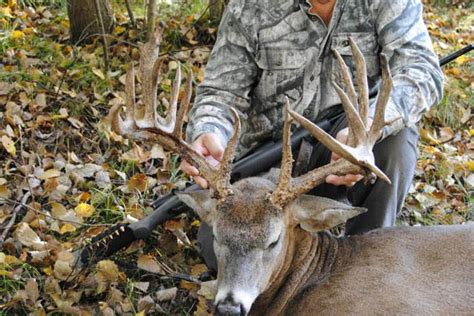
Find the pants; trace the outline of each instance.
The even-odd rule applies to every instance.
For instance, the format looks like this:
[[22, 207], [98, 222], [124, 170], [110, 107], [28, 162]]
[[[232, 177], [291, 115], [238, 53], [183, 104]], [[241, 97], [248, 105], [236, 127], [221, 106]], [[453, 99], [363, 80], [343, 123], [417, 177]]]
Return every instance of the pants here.
[[[352, 205], [366, 207], [368, 211], [348, 221], [346, 225], [346, 235], [362, 234], [377, 228], [393, 226], [397, 215], [401, 209], [413, 178], [416, 166], [418, 134], [414, 128], [405, 128], [395, 135], [389, 136], [375, 145], [373, 150], [376, 164], [392, 181], [391, 186], [379, 179], [373, 184], [366, 185], [361, 180], [353, 188], [323, 184], [312, 190], [310, 194], [327, 197], [338, 200], [348, 200]], [[207, 224], [203, 223], [198, 234], [198, 242], [203, 258], [210, 269], [217, 270], [217, 264], [213, 248], [213, 241], [212, 230]], [[305, 171], [313, 169], [326, 164], [330, 161], [331, 152], [318, 142], [314, 147]], [[334, 123], [329, 133], [334, 136], [347, 125], [346, 118], [342, 117]]]

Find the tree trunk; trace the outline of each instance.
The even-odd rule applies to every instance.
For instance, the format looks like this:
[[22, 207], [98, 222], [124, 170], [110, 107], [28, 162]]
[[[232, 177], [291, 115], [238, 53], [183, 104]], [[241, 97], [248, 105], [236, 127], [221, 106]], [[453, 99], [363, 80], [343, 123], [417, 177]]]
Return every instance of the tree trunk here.
[[[95, 0], [67, 0], [67, 7], [70, 24], [70, 29], [71, 39], [74, 43], [85, 39], [89, 36], [102, 34], [100, 23], [98, 23], [97, 12], [95, 4]], [[100, 7], [100, 11], [104, 24], [104, 28], [106, 32], [111, 32], [115, 21], [113, 11], [109, 2], [109, 0], [99, 0]]]
[[228, 4], [229, 0], [209, 0], [209, 7], [211, 19], [215, 21], [215, 22], [219, 22], [221, 19], [226, 5]]

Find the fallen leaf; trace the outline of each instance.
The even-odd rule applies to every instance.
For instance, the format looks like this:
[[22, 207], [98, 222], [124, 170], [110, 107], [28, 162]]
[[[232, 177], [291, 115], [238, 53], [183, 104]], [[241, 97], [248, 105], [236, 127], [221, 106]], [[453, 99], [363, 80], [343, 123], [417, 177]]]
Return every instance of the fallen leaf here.
[[98, 262], [96, 266], [96, 273], [97, 273], [103, 276], [105, 280], [109, 282], [113, 282], [117, 280], [119, 275], [119, 271], [117, 265], [111, 260], [103, 260], [99, 262]]
[[39, 297], [39, 293], [38, 284], [35, 279], [31, 278], [29, 278], [25, 286], [25, 290], [29, 299], [33, 302], [35, 302], [37, 301]]
[[27, 223], [22, 222], [22, 224], [21, 222], [16, 230], [15, 229], [14, 237], [21, 242], [24, 246], [35, 249], [36, 250], [44, 250], [47, 244], [46, 242], [41, 240], [39, 236], [33, 231]]
[[169, 301], [173, 300], [176, 296], [177, 292], [177, 288], [175, 287], [171, 288], [162, 290], [156, 292], [155, 297], [157, 301]]
[[140, 255], [137, 260], [137, 267], [141, 269], [149, 272], [158, 274], [162, 275], [166, 275], [163, 269], [153, 257], [149, 255]]
[[71, 276], [72, 270], [71, 266], [70, 266], [69, 262], [61, 260], [57, 260], [54, 265], [53, 274], [56, 278], [63, 281], [67, 279]]
[[61, 235], [64, 234], [76, 231], [76, 227], [70, 223], [66, 223], [62, 225], [60, 229], [60, 233]]
[[47, 180], [47, 179], [59, 177], [61, 174], [62, 173], [58, 170], [54, 169], [49, 169], [42, 174], [40, 178], [43, 180]]
[[15, 144], [11, 138], [5, 135], [3, 135], [1, 139], [2, 143], [2, 144], [5, 149], [11, 156], [16, 157], [16, 149]]
[[92, 68], [92, 72], [98, 77], [103, 80], [105, 80], [105, 76], [103, 72], [99, 69], [95, 68]]
[[95, 210], [94, 206], [86, 203], [80, 203], [75, 209], [76, 215], [80, 217], [86, 218], [92, 216], [95, 211]]
[[201, 284], [200, 290], [196, 293], [199, 295], [204, 297], [208, 300], [214, 300], [215, 297], [217, 293], [217, 280], [213, 280], [209, 281], [203, 282]]
[[141, 192], [143, 192], [146, 190], [148, 182], [148, 179], [146, 175], [140, 173], [133, 176], [127, 183], [129, 190], [137, 190]]
[[7, 185], [0, 185], [0, 198], [6, 199], [10, 198], [11, 194], [11, 192], [8, 188]]

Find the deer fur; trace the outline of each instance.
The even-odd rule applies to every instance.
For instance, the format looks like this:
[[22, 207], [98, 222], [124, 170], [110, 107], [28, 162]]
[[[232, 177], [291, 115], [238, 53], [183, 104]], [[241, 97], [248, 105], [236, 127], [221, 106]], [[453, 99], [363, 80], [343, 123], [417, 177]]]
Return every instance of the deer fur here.
[[[218, 262], [218, 290], [216, 298], [216, 306], [227, 300], [243, 305], [243, 314], [258, 315], [362, 315], [385, 314], [457, 315], [470, 315], [474, 309], [474, 225], [462, 225], [427, 227], [403, 227], [379, 229], [365, 235], [336, 238], [325, 230], [365, 211], [327, 199], [305, 195], [301, 196], [282, 210], [271, 206], [265, 197], [276, 187], [272, 182], [262, 178], [248, 178], [234, 184], [234, 200], [221, 204], [204, 191], [178, 195], [182, 200], [196, 211], [202, 219], [212, 226], [216, 240], [215, 249]], [[278, 232], [283, 235], [276, 246], [270, 250], [265, 248], [276, 240]]]

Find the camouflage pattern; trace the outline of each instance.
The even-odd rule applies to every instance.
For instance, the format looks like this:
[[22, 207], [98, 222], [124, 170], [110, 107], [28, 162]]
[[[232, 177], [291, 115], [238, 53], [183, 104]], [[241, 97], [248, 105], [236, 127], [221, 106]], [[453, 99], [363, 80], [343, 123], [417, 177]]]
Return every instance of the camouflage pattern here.
[[[412, 126], [419, 120], [422, 113], [442, 98], [443, 77], [426, 28], [422, 18], [422, 5], [419, 0], [337, 0], [331, 22], [327, 27], [319, 17], [308, 14], [308, 6], [304, 0], [231, 0], [221, 21], [218, 36], [207, 66], [204, 82], [199, 86], [187, 129], [187, 141], [194, 141], [200, 134], [211, 132], [217, 133], [225, 145], [232, 132], [232, 118], [227, 107], [231, 106], [238, 110], [242, 121], [242, 134], [238, 152], [244, 151], [266, 138], [280, 135], [282, 127], [282, 110], [285, 103], [285, 96], [289, 98], [294, 109], [313, 121], [318, 119], [340, 101], [331, 83], [332, 79], [340, 82], [339, 70], [331, 49], [338, 50], [354, 75], [354, 68], [348, 38], [352, 37], [365, 55], [368, 69], [368, 80], [371, 93], [376, 92], [380, 86], [381, 76], [379, 65], [379, 53], [385, 54], [389, 60], [394, 83], [391, 99], [386, 112], [386, 119], [403, 118], [384, 130], [384, 137], [397, 132], [407, 126]], [[371, 102], [371, 116], [374, 103], [374, 98]]]

